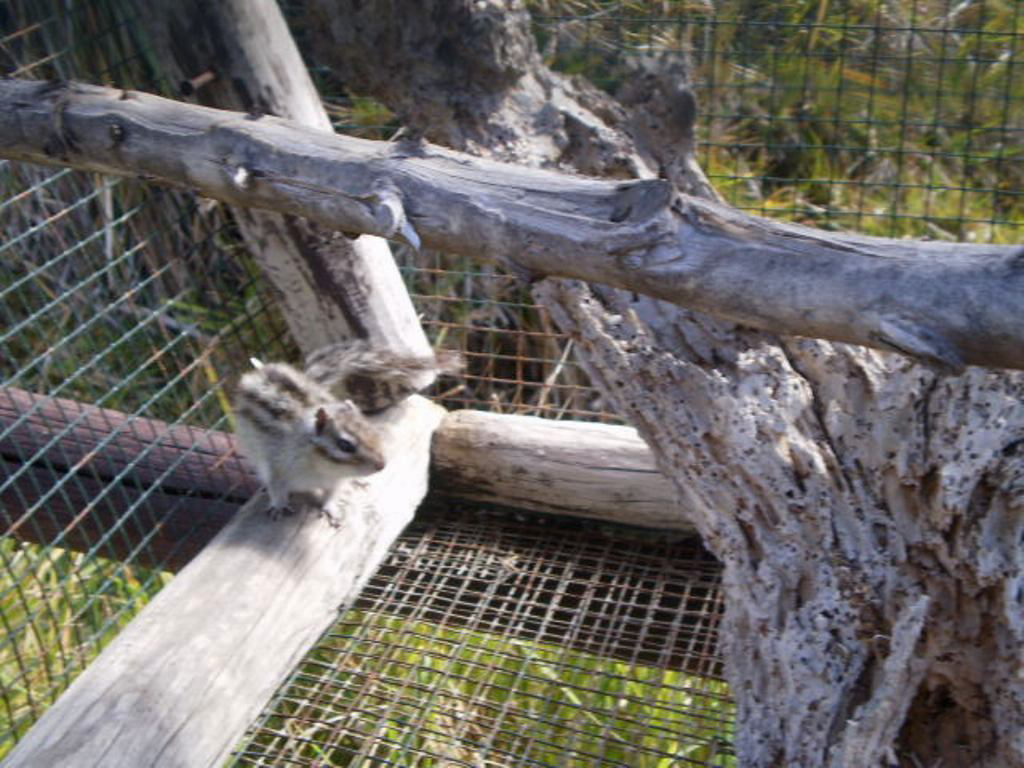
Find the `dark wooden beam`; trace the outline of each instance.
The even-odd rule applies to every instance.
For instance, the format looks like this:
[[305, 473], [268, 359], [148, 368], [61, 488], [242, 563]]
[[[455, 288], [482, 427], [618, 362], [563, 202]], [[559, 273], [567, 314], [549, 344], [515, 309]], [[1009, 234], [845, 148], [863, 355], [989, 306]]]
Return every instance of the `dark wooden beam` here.
[[47, 397], [14, 388], [0, 388], [0, 469], [4, 478], [0, 488], [0, 533], [40, 544], [54, 544], [172, 571], [183, 567], [229, 520], [239, 506], [259, 490], [259, 480], [236, 452], [234, 435], [134, 416], [68, 399]]
[[4, 435], [0, 442], [0, 454], [12, 460], [31, 461], [43, 450], [48, 461], [63, 468], [90, 471], [99, 477], [112, 477], [128, 470], [128, 479], [140, 486], [158, 485], [162, 488], [216, 496], [232, 491], [236, 498], [245, 501], [260, 485], [254, 474], [237, 452], [234, 437], [226, 433], [140, 417], [67, 399], [34, 394], [17, 388], [1, 388], [0, 393], [0, 421]]
[[217, 500], [158, 488], [141, 488], [126, 480], [116, 481], [87, 472], [77, 472], [68, 477], [62, 468], [50, 465], [28, 465], [3, 459], [0, 464], [0, 534], [43, 545], [55, 545], [159, 570], [179, 571], [196, 555], [236, 513], [242, 502], [229, 496]]

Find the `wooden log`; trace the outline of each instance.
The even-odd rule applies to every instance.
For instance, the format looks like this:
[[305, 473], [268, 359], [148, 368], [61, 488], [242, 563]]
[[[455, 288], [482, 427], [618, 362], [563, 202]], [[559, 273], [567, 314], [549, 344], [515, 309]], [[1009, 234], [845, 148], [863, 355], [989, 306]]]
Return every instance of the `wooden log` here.
[[[87, 552], [115, 528], [121, 529], [104, 543], [101, 555], [121, 559], [131, 558], [145, 538], [140, 564], [178, 571], [227, 523], [236, 509], [259, 491], [259, 481], [238, 451], [234, 434], [167, 424], [61, 398], [51, 398], [10, 387], [0, 390], [0, 454], [5, 472], [0, 498], [7, 515], [0, 519], [0, 533], [41, 544], [56, 544]], [[477, 501], [490, 505], [681, 531], [692, 531], [668, 481], [655, 469], [651, 452], [632, 428], [471, 411], [447, 413], [432, 440], [431, 493], [436, 496]], [[66, 473], [72, 476], [58, 492], [49, 492]], [[135, 506], [130, 523], [123, 516]]]
[[433, 438], [431, 486], [434, 493], [533, 511], [576, 516], [647, 527], [692, 531], [669, 481], [656, 468], [651, 451], [632, 428], [605, 424], [547, 420], [533, 417], [465, 410], [449, 413]]
[[[369, 235], [352, 240], [298, 217], [239, 207], [234, 211], [248, 249], [276, 290], [280, 308], [294, 340], [305, 354], [329, 343], [353, 337], [368, 338], [375, 346], [406, 354], [425, 356], [431, 351], [386, 240]], [[275, 0], [136, 0], [140, 15], [147, 17], [153, 53], [164, 75], [189, 86], [182, 93], [207, 106], [259, 115], [277, 115], [316, 131], [333, 134], [332, 124]]]
[[78, 768], [83, 765], [193, 767], [220, 765], [273, 692], [323, 630], [336, 619], [338, 609], [350, 605], [399, 532], [408, 523], [426, 490], [430, 434], [443, 417], [443, 409], [416, 397], [377, 419], [385, 435], [386, 469], [365, 479], [348, 479], [343, 527], [334, 530], [314, 514], [304, 513], [274, 521], [266, 517], [263, 497], [254, 500], [132, 621], [41, 718], [8, 756], [5, 767]]
[[235, 204], [304, 215], [343, 231], [368, 233], [497, 261], [531, 278], [552, 275], [605, 283], [776, 333], [817, 337], [896, 351], [955, 370], [968, 364], [1024, 369], [1024, 251], [1022, 247], [897, 240], [823, 231], [748, 215], [721, 204], [678, 194], [666, 180], [602, 181], [497, 163], [423, 144], [373, 142], [328, 134], [276, 118], [260, 118], [182, 104], [146, 94], [87, 86], [9, 80], [0, 82], [0, 157], [119, 174], [142, 175], [195, 188], [206, 195]]

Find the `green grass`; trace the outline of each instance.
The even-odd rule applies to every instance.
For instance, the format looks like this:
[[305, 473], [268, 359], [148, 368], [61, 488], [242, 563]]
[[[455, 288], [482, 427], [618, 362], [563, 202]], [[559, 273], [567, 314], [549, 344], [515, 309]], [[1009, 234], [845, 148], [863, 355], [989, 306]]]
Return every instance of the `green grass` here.
[[425, 767], [444, 765], [444, 757], [479, 766], [505, 766], [513, 758], [521, 765], [592, 766], [601, 759], [638, 768], [667, 768], [701, 760], [716, 766], [736, 766], [727, 746], [733, 713], [725, 684], [689, 676], [681, 672], [625, 663], [556, 646], [362, 611], [348, 611], [295, 672], [240, 753], [239, 766], [261, 754], [272, 754], [278, 761], [317, 759], [325, 766], [370, 765], [385, 759], [389, 765]]
[[534, 0], [540, 43], [551, 65], [568, 72], [588, 74], [613, 94], [628, 72], [622, 59], [666, 51], [680, 52], [692, 61], [692, 82], [701, 104], [698, 122], [699, 160], [721, 193], [734, 205], [769, 215], [891, 237], [907, 236], [1006, 243], [1019, 242], [1024, 214], [1024, 121], [1017, 107], [1024, 99], [1020, 52], [1024, 44], [1024, 13], [1019, 2], [1000, 0], [969, 4], [952, 16], [953, 4], [938, 0], [917, 0], [913, 3], [803, 1], [784, 3], [732, 0], [711, 5], [697, 2], [644, 2], [640, 0]]
[[156, 592], [169, 581], [170, 575], [63, 549], [35, 547], [6, 538], [0, 540], [0, 621], [4, 637], [0, 645], [0, 758], [7, 753], [17, 740], [100, 651]]

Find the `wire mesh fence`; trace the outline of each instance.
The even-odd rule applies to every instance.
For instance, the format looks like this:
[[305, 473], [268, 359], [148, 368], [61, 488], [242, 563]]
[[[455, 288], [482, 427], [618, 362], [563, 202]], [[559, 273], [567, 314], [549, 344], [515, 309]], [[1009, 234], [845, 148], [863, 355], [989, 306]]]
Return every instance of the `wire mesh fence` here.
[[1019, 56], [1024, 39], [1024, 9], [1015, 0], [914, 0], [902, 3], [805, 1], [770, 3], [730, 0], [714, 3], [577, 0], [537, 0], [534, 14], [542, 49], [555, 68], [582, 73], [613, 93], [623, 84], [622, 60], [671, 52], [688, 60], [692, 86], [701, 105], [698, 121], [701, 164], [721, 194], [735, 207], [827, 228], [846, 228], [879, 235], [1001, 242], [1018, 242], [1022, 220], [1024, 117], [1018, 107], [1024, 92]]
[[601, 766], [736, 765], [730, 746], [732, 712], [716, 653], [721, 606], [718, 565], [696, 542], [665, 542], [663, 537], [623, 539], [623, 532], [583, 522], [531, 517], [519, 520], [472, 510], [447, 508], [422, 515], [398, 541], [353, 608], [345, 612], [296, 670], [254, 726], [232, 763], [237, 766], [300, 765]]
[[[4, 163], [0, 165], [0, 620], [0, 752], [1, 756], [223, 519], [252, 493], [252, 477], [218, 434], [231, 429], [225, 388], [249, 358], [296, 359], [272, 295], [243, 250], [229, 211], [186, 194], [89, 174]], [[730, 709], [715, 658], [715, 566], [681, 544], [609, 544], [594, 527], [527, 526], [453, 511], [423, 519], [403, 538], [354, 609], [345, 613], [284, 686], [236, 755], [237, 764], [614, 765], [729, 764]], [[1002, 242], [1020, 241], [1024, 187], [1024, 86], [1019, 58], [1024, 26], [1023, 4], [1009, 0], [917, 0], [911, 3], [532, 1], [539, 48], [552, 67], [585, 75], [614, 94], [625, 78], [623, 61], [668, 52], [686, 58], [700, 103], [700, 162], [731, 204], [758, 213], [885, 235]], [[447, 405], [574, 419], [616, 420], [575, 360], [572, 347], [520, 283], [497, 270], [437, 253], [425, 258], [398, 247], [396, 253], [425, 327], [437, 345], [463, 351], [467, 376], [437, 397]], [[0, 0], [0, 65], [10, 77], [65, 78], [171, 94], [147, 53], [145, 24], [121, 0]], [[310, 61], [338, 130], [388, 139], [400, 126], [382, 105], [347, 92]]]
[[[163, 583], [168, 561], [193, 548], [189, 539], [206, 524], [203, 517], [188, 514], [221, 504], [233, 509], [241, 502], [233, 482], [214, 482], [212, 496], [189, 473], [197, 452], [211, 450], [204, 437], [208, 430], [229, 430], [222, 382], [240, 367], [246, 349], [284, 349], [283, 327], [261, 282], [235, 254], [218, 242], [220, 223], [203, 220], [192, 202], [144, 189], [125, 192], [102, 218], [104, 182], [60, 172], [41, 178], [33, 169], [7, 167], [1, 171], [8, 190], [24, 201], [6, 215], [0, 311], [4, 328], [0, 366], [0, 440], [4, 539], [0, 543], [0, 618], [3, 622], [0, 658], [5, 684], [0, 689], [7, 742], [27, 726]], [[182, 447], [172, 459], [166, 460], [166, 445], [173, 439]], [[238, 458], [223, 452], [221, 462], [238, 464]], [[104, 407], [85, 411], [82, 402]]]

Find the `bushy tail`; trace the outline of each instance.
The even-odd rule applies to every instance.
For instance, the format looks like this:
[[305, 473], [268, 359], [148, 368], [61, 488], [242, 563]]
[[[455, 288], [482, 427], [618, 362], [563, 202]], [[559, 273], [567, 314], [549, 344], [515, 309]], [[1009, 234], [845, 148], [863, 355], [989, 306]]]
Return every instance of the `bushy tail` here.
[[430, 373], [438, 375], [459, 373], [463, 366], [462, 356], [455, 351], [443, 350], [432, 356], [404, 356], [387, 350], [374, 348], [364, 340], [353, 340], [328, 345], [308, 354], [305, 364], [305, 374], [332, 392], [336, 397], [353, 400], [364, 413], [377, 413], [429, 386], [433, 378]]

